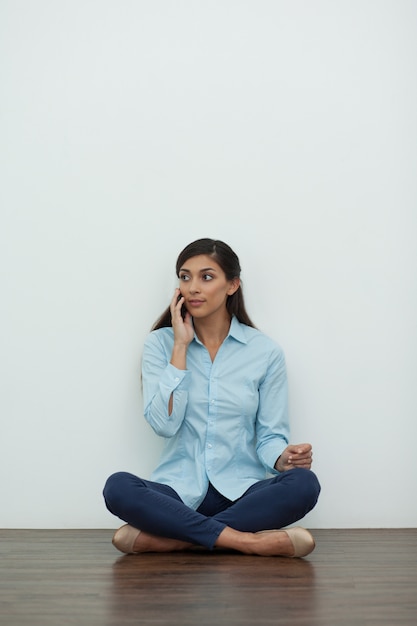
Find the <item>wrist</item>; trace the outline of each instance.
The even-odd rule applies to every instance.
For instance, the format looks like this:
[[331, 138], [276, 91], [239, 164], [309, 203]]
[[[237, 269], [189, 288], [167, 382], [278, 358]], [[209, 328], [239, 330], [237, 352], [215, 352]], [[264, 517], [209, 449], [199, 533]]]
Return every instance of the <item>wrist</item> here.
[[174, 343], [170, 363], [178, 369], [186, 369], [186, 356], [187, 352], [188, 344], [178, 343]]
[[179, 353], [186, 353], [188, 348], [189, 343], [187, 342], [175, 341], [173, 347], [173, 354], [174, 352]]
[[285, 471], [284, 464], [283, 466], [281, 455], [280, 455], [276, 461], [274, 467], [278, 472], [282, 472]]

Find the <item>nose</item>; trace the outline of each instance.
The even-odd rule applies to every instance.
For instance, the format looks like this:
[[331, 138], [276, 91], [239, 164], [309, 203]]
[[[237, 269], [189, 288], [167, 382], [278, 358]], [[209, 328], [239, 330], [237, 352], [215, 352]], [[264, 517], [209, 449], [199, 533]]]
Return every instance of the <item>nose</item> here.
[[193, 278], [189, 283], [189, 292], [192, 294], [198, 293], [200, 291], [198, 281], [195, 277], [194, 279]]

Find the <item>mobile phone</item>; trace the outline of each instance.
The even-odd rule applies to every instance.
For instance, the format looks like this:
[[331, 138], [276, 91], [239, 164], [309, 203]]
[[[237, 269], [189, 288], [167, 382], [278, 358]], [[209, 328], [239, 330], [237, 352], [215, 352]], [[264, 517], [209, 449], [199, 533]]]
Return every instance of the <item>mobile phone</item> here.
[[[185, 305], [183, 304], [181, 308], [181, 314], [183, 319], [185, 319], [186, 311]], [[177, 299], [177, 303], [182, 298], [182, 294], [180, 293]]]

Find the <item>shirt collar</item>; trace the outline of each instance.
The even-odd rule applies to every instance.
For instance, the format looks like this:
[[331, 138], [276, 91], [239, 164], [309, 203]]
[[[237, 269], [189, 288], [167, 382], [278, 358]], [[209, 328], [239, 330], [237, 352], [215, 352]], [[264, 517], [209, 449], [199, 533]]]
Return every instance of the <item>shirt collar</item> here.
[[[245, 334], [244, 329], [244, 325], [240, 323], [236, 317], [232, 315], [232, 318], [228, 334], [226, 338], [231, 337], [236, 340], [244, 344], [248, 343]], [[194, 331], [194, 339], [197, 343], [201, 343], [197, 336]]]
[[244, 330], [244, 325], [239, 322], [237, 318], [233, 315], [228, 335], [238, 341], [245, 344], [247, 343], [247, 339]]

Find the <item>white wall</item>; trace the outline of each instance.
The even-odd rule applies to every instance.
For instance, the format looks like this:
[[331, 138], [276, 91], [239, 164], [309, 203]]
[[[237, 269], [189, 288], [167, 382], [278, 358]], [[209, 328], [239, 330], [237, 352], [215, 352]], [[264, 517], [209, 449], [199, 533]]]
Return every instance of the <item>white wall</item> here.
[[280, 342], [287, 354], [294, 442], [309, 440], [315, 445], [315, 466], [323, 487], [320, 503], [304, 522], [312, 527], [404, 527], [417, 525], [416, 484], [416, 333], [417, 5], [413, 0], [180, 1], [100, 0], [4, 0], [0, 3], [1, 299], [1, 496], [0, 527], [117, 527], [120, 523], [105, 510], [100, 491], [107, 476], [120, 468], [148, 476], [161, 446], [142, 418], [139, 376], [141, 345], [152, 323], [168, 302], [175, 284], [174, 264], [178, 252], [194, 238], [209, 236], [227, 240], [240, 256], [249, 311], [259, 327]]

